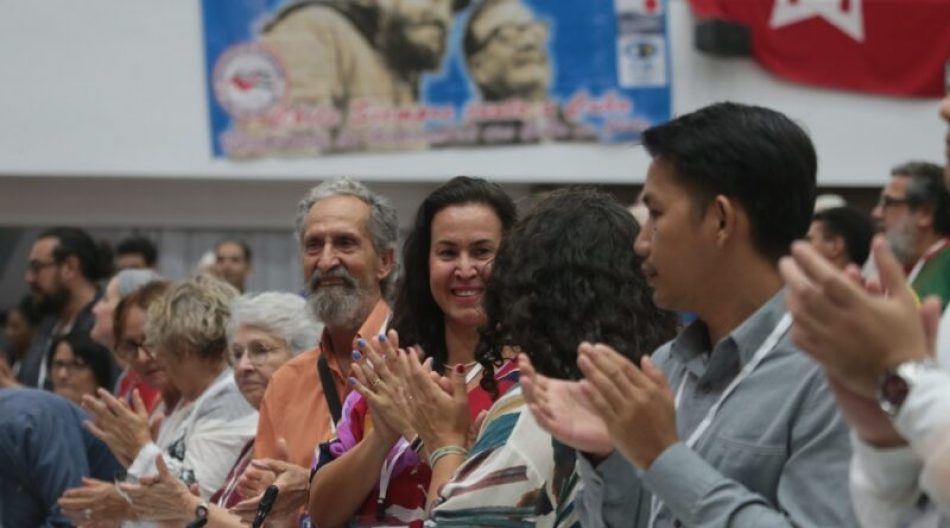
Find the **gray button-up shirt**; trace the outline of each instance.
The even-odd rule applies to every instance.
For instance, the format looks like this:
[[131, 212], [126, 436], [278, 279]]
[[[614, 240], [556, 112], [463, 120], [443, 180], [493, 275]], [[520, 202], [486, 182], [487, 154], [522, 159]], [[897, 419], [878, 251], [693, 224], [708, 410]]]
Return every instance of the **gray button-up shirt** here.
[[787, 332], [754, 371], [738, 385], [717, 413], [711, 425], [692, 449], [684, 444], [744, 365], [748, 363], [785, 314], [784, 291], [779, 292], [709, 351], [706, 326], [700, 321], [691, 324], [680, 336], [659, 348], [652, 357], [676, 390], [683, 384], [676, 416], [680, 441], [663, 452], [647, 471], [639, 472], [617, 452], [596, 467], [580, 456], [583, 485], [578, 501], [583, 526], [647, 526], [651, 515], [650, 492], [663, 504], [656, 512], [656, 526], [737, 527], [856, 527], [848, 492], [849, 436], [820, 368], [793, 345]]

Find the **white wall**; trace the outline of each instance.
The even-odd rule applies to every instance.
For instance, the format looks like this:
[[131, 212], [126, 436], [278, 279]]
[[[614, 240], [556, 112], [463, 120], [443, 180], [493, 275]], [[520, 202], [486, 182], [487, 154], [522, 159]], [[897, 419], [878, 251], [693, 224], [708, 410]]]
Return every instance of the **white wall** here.
[[[81, 221], [84, 217], [63, 214], [43, 203], [62, 186], [60, 178], [99, 176], [119, 180], [90, 182], [88, 186], [103, 204], [135, 204], [154, 184], [139, 177], [171, 178], [154, 197], [148, 213], [162, 223], [179, 223], [175, 209], [183, 201], [206, 204], [209, 216], [222, 198], [266, 202], [268, 193], [288, 193], [288, 182], [348, 174], [367, 180], [433, 182], [461, 172], [512, 182], [600, 182], [633, 183], [642, 181], [648, 160], [641, 150], [630, 146], [551, 145], [394, 154], [344, 155], [311, 159], [232, 162], [210, 157], [199, 0], [0, 0], [0, 224], [26, 224], [38, 216], [49, 221]], [[675, 113], [683, 113], [718, 100], [730, 99], [767, 105], [784, 111], [806, 125], [817, 145], [821, 162], [820, 183], [827, 185], [879, 185], [890, 166], [910, 158], [940, 159], [943, 127], [937, 118], [935, 100], [903, 100], [813, 89], [778, 81], [749, 59], [716, 59], [692, 50], [692, 21], [686, 0], [670, 0]], [[188, 185], [187, 180], [218, 180], [217, 184]], [[200, 221], [211, 225], [231, 222], [227, 217]], [[124, 210], [108, 211], [107, 218], [123, 218]], [[258, 180], [257, 185], [235, 185], [234, 180]], [[57, 200], [68, 202], [69, 195], [61, 193]], [[103, 211], [84, 211], [101, 217]]]

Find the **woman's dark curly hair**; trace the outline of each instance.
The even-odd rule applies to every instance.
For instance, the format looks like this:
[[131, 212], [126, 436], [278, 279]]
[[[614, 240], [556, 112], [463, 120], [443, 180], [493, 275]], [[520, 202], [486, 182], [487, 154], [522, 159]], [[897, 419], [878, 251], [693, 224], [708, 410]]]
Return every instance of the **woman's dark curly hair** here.
[[498, 185], [479, 178], [458, 176], [443, 184], [427, 196], [418, 209], [413, 227], [403, 246], [403, 264], [405, 272], [398, 288], [393, 310], [394, 318], [391, 326], [397, 330], [403, 345], [419, 345], [428, 355], [433, 357], [433, 367], [440, 372], [447, 359], [445, 336], [444, 314], [433, 298], [429, 283], [429, 259], [432, 223], [436, 214], [447, 207], [471, 204], [485, 205], [492, 209], [500, 221], [503, 238], [516, 221], [516, 208], [512, 200]]
[[493, 371], [503, 361], [502, 352], [505, 346], [516, 347], [528, 355], [539, 374], [563, 379], [577, 379], [581, 376], [576, 363], [578, 346], [582, 341], [606, 343], [635, 362], [674, 336], [675, 316], [654, 306], [651, 291], [641, 270], [641, 259], [634, 253], [634, 243], [640, 228], [632, 215], [611, 197], [598, 191], [574, 189], [556, 191], [545, 196], [511, 231], [499, 248], [483, 301], [488, 320], [481, 330], [481, 339], [475, 355], [486, 370], [481, 382], [484, 389], [497, 392]]

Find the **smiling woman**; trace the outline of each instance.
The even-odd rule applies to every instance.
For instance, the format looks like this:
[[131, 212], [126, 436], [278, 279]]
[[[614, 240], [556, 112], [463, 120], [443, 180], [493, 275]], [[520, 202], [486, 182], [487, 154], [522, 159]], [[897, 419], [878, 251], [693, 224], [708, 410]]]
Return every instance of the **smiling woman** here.
[[[499, 186], [478, 178], [456, 177], [432, 192], [419, 207], [414, 225], [403, 248], [405, 275], [396, 296], [393, 324], [402, 343], [419, 346], [431, 357], [434, 370], [441, 373], [451, 370], [465, 374], [465, 392], [460, 392], [459, 403], [471, 421], [491, 405], [495, 395], [478, 386], [482, 368], [474, 363], [474, 351], [478, 341], [478, 327], [486, 321], [480, 303], [496, 252], [516, 217], [515, 205]], [[427, 489], [449, 476], [443, 461], [443, 474], [432, 474], [429, 467], [409, 445], [415, 437], [425, 440], [422, 432], [405, 423], [407, 410], [383, 409], [354, 390], [343, 404], [343, 415], [337, 427], [337, 438], [320, 446], [319, 457], [311, 489], [309, 510], [315, 526], [335, 526], [350, 522], [355, 526], [396, 525], [421, 526], [426, 514]], [[389, 337], [361, 343], [362, 353], [353, 354], [360, 372], [369, 372], [366, 356], [377, 357], [369, 348], [390, 349], [389, 359], [396, 353], [396, 331]], [[503, 390], [512, 385], [514, 362], [498, 364], [497, 385]], [[358, 386], [358, 390], [384, 389], [378, 376], [371, 387]], [[441, 415], [430, 414], [437, 422]]]

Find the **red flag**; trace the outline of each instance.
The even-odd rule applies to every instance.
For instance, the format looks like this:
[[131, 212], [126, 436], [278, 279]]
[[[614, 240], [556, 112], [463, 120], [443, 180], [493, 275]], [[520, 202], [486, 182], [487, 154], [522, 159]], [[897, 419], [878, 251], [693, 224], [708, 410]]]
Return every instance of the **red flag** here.
[[753, 55], [760, 63], [781, 77], [806, 84], [895, 95], [938, 97], [944, 93], [944, 67], [950, 56], [950, 0], [690, 0], [694, 13], [701, 18], [715, 18], [746, 25], [751, 29]]

